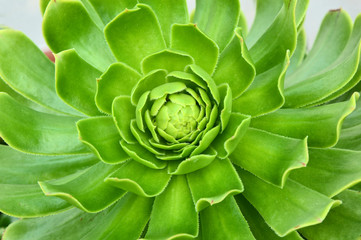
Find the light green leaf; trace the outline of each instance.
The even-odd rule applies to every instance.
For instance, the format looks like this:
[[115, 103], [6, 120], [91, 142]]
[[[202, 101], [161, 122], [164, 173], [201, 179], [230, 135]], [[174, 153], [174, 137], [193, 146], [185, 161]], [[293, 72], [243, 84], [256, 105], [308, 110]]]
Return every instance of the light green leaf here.
[[318, 149], [310, 148], [309, 153], [310, 161], [306, 168], [295, 171], [291, 173], [290, 177], [303, 185], [330, 197], [332, 197], [361, 181], [361, 152], [352, 151], [337, 149]]
[[302, 235], [310, 239], [327, 240], [355, 240], [360, 238], [361, 232], [361, 227], [360, 229], [361, 221], [361, 193], [356, 191], [349, 190], [345, 190], [335, 198], [342, 201], [342, 205], [338, 207], [331, 211], [325, 220], [322, 224], [306, 228], [301, 230]]
[[130, 97], [128, 96], [119, 96], [114, 99], [112, 107], [112, 113], [114, 120], [116, 126], [120, 134], [121, 138], [127, 142], [128, 143], [132, 143], [136, 142], [136, 141], [132, 133], [130, 128], [131, 122], [131, 120], [135, 118], [135, 108], [131, 103]]
[[112, 105], [113, 101], [116, 97], [121, 95], [130, 96], [131, 92], [133, 88], [141, 77], [142, 76], [133, 69], [126, 65], [122, 63], [113, 63], [108, 69], [97, 81], [97, 89], [95, 98], [95, 102], [98, 108], [102, 111], [111, 115], [112, 111]]
[[243, 186], [241, 181], [237, 173], [228, 159], [222, 159], [216, 158], [210, 165], [195, 172], [187, 174], [188, 183], [190, 188], [195, 206], [197, 211], [199, 212], [208, 207], [221, 202], [227, 197], [233, 195], [241, 193], [243, 190]]
[[280, 236], [282, 237], [300, 228], [321, 223], [332, 207], [340, 205], [341, 201], [335, 201], [292, 180], [288, 179], [283, 189], [267, 183], [247, 172], [239, 169], [241, 178], [244, 184], [245, 190], [243, 194], [250, 203], [255, 207], [265, 220], [270, 227]]
[[141, 67], [140, 63], [142, 59], [150, 54], [163, 50], [166, 46], [157, 18], [152, 9], [148, 5], [142, 4], [138, 4], [135, 8], [130, 10], [126, 10], [121, 13], [106, 26], [104, 30], [105, 36], [110, 48], [118, 61], [123, 62], [135, 69], [139, 71]]
[[220, 240], [229, 239], [246, 240], [250, 240], [255, 239], [250, 230], [248, 225], [239, 208], [238, 207], [236, 202], [231, 195], [224, 200], [220, 203], [213, 206], [207, 208], [200, 213], [202, 228], [202, 239], [209, 240]]
[[257, 75], [252, 84], [240, 97], [234, 100], [233, 105], [233, 109], [238, 112], [250, 115], [254, 117], [262, 115], [276, 110], [283, 106], [285, 102], [283, 91], [284, 80], [287, 69], [290, 63], [289, 60], [289, 51], [287, 51], [285, 59], [283, 63], [276, 66], [263, 73]]
[[219, 50], [218, 46], [209, 38], [202, 32], [199, 29], [196, 25], [192, 24], [175, 24], [172, 26], [171, 47], [172, 48], [183, 51], [187, 53], [193, 57], [196, 64], [205, 70], [208, 74], [212, 74], [214, 70], [218, 60]]
[[117, 129], [115, 125], [112, 117], [95, 117], [91, 118], [83, 119], [77, 122], [77, 126], [79, 134], [81, 141], [88, 145], [103, 162], [110, 164], [116, 164], [125, 161], [130, 157], [124, 152], [119, 143], [121, 138]]
[[253, 62], [249, 55], [247, 47], [244, 42], [240, 28], [236, 28], [234, 37], [230, 43], [221, 54], [218, 64], [213, 76], [214, 80], [218, 85], [224, 83], [228, 83], [232, 90], [233, 99], [239, 97], [250, 85], [254, 79], [256, 72]]
[[90, 65], [80, 57], [74, 49], [70, 49], [62, 52], [56, 55], [56, 73], [55, 77], [56, 83], [56, 89], [57, 93], [62, 100], [77, 110], [87, 115], [92, 116], [101, 115], [97, 107], [94, 102], [94, 99], [96, 91], [96, 79], [101, 75], [100, 71]]
[[260, 74], [283, 62], [285, 54], [289, 50], [291, 54], [292, 54], [296, 46], [297, 32], [295, 20], [295, 15], [296, 1], [292, 0], [284, 0], [284, 4], [282, 8], [277, 16], [275, 20], [272, 24], [250, 49], [249, 53], [250, 53], [252, 59], [253, 59], [257, 74]]
[[63, 213], [43, 218], [25, 219], [16, 222], [7, 229], [4, 239], [9, 240], [27, 240], [30, 238], [40, 240], [56, 239], [71, 240], [77, 239], [88, 240], [111, 240], [116, 239], [121, 240], [138, 239], [140, 236], [149, 218], [152, 206], [153, 200], [128, 193], [116, 203], [99, 213], [95, 214], [85, 212], [76, 208]]
[[169, 0], [165, 1], [153, 0], [139, 0], [139, 2], [147, 4], [152, 8], [156, 15], [161, 27], [167, 46], [169, 46], [170, 42], [171, 32], [171, 28], [172, 24], [176, 23], [181, 24], [185, 24], [189, 22], [189, 19], [187, 5], [187, 0]]
[[228, 124], [229, 120], [231, 116], [232, 110], [232, 91], [229, 85], [227, 84], [223, 84], [218, 87], [221, 101], [219, 107], [220, 112], [221, 132], [223, 132], [226, 128]]
[[155, 199], [150, 219], [149, 228], [145, 238], [148, 239], [172, 239], [179, 238], [188, 239], [196, 237], [198, 234], [198, 217], [194, 207], [191, 194], [185, 176], [174, 176], [167, 187], [164, 192]]
[[4, 29], [0, 31], [0, 73], [1, 77], [13, 90], [34, 102], [52, 110], [66, 114], [77, 115], [81, 115], [81, 114], [64, 103], [56, 94], [54, 80], [55, 71], [54, 64], [43, 54], [41, 50], [37, 48], [35, 44], [21, 32], [9, 29]]
[[105, 71], [109, 65], [116, 61], [115, 59], [106, 43], [102, 30], [98, 28], [92, 20], [84, 6], [80, 1], [72, 0], [59, 0], [55, 1], [51, 1], [48, 6], [45, 13], [43, 23], [43, 31], [45, 39], [48, 45], [55, 54], [64, 50], [65, 50], [74, 48], [80, 56], [82, 58], [87, 62], [97, 68], [101, 71]]
[[359, 97], [359, 93], [355, 93], [348, 102], [344, 102], [325, 105], [316, 107], [299, 109], [281, 109], [273, 113], [252, 119], [251, 126], [253, 127], [262, 129], [267, 131], [285, 136], [302, 139], [308, 136], [308, 144], [312, 147], [330, 147], [336, 144], [340, 135], [341, 126], [343, 119], [354, 110], [356, 102]]
[[73, 154], [88, 153], [89, 151], [86, 146], [82, 144], [78, 138], [78, 136], [75, 123], [81, 118], [66, 116], [60, 116], [38, 112], [22, 105], [17, 102], [6, 93], [0, 93], [0, 136], [5, 140], [7, 144], [14, 148], [25, 152], [41, 154], [59, 155], [60, 154]]
[[134, 193], [141, 196], [148, 197], [153, 197], [158, 195], [162, 193], [166, 187], [171, 177], [172, 176], [168, 174], [166, 169], [160, 170], [155, 170], [136, 162], [136, 161], [131, 160], [121, 165], [119, 169], [108, 176], [105, 180], [105, 182], [114, 186]]
[[234, 35], [234, 31], [237, 26], [239, 21], [240, 11], [240, 2], [237, 0], [225, 0], [221, 1], [213, 0], [196, 0], [196, 8], [193, 22], [206, 34], [217, 43], [221, 51], [226, 47]]
[[232, 162], [257, 176], [267, 182], [273, 184], [282, 188], [284, 185], [290, 172], [295, 169], [307, 166], [308, 159], [307, 136], [304, 140], [289, 138], [252, 128], [249, 128], [237, 146], [230, 158]]
[[165, 49], [165, 50], [152, 54], [144, 58], [141, 63], [141, 67], [143, 74], [147, 74], [152, 71], [158, 69], [163, 69], [169, 71], [167, 72], [179, 71], [183, 71], [186, 66], [194, 63], [194, 59], [192, 57], [185, 53], [178, 51], [169, 49]]
[[125, 192], [108, 184], [104, 183], [104, 179], [112, 172], [116, 170], [119, 166], [113, 165], [107, 165], [102, 162], [100, 162], [83, 171], [57, 179], [45, 181], [39, 181], [39, 184], [46, 196], [55, 196], [63, 199], [67, 201], [71, 204], [87, 212], [97, 212], [101, 211], [112, 204], [124, 195]]
[[220, 132], [220, 125], [218, 125], [208, 130], [207, 129], [205, 130], [203, 135], [199, 142], [199, 143], [196, 149], [192, 152], [191, 156], [196, 156], [201, 153], [208, 148], [216, 137], [217, 137], [219, 132]]
[[343, 128], [341, 131], [339, 140], [335, 146], [337, 148], [344, 149], [348, 149], [357, 151], [361, 151], [361, 124], [351, 127], [347, 128]]
[[39, 2], [41, 14], [44, 15], [46, 9], [51, 0], [40, 0]]
[[249, 116], [244, 115], [237, 113], [232, 113], [230, 119], [229, 125], [222, 134], [218, 135], [214, 141], [211, 146], [216, 150], [218, 154], [217, 156], [222, 159], [226, 158], [234, 151], [241, 140], [243, 136], [246, 132], [251, 120]]
[[288, 76], [295, 72], [296, 70], [302, 63], [305, 58], [307, 45], [306, 32], [304, 28], [302, 28], [298, 33], [297, 39], [297, 43], [296, 48], [290, 60], [290, 64], [287, 71], [286, 76]]

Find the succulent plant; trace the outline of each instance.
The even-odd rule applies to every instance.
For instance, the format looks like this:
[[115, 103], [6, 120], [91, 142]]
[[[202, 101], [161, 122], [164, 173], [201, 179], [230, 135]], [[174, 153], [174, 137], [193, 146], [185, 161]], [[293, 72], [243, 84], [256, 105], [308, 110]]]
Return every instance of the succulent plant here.
[[249, 31], [238, 0], [197, 0], [194, 14], [189, 17], [186, 0], [41, 0], [44, 36], [55, 57], [55, 65], [21, 32], [10, 29], [0, 30], [0, 74], [1, 78], [0, 109], [0, 135], [8, 145], [0, 145], [0, 211], [22, 219], [9, 225], [4, 234], [4, 240], [35, 239], [229, 239], [359, 239], [361, 234], [361, 151], [361, 110], [357, 105], [360, 87], [361, 15], [353, 23], [348, 14], [340, 9], [330, 11], [325, 17], [311, 51], [306, 51], [306, 36], [303, 26], [308, 0], [258, 0], [255, 20]]

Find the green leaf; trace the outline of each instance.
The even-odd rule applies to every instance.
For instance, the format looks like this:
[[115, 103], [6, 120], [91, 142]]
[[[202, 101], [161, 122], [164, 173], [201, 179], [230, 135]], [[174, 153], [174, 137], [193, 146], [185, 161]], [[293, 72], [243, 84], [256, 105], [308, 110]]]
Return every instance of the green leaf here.
[[361, 124], [351, 127], [347, 128], [343, 128], [341, 131], [339, 140], [335, 146], [336, 148], [353, 150], [357, 151], [361, 151]]
[[156, 16], [151, 8], [144, 4], [138, 4], [135, 8], [130, 10], [126, 10], [121, 13], [106, 26], [104, 30], [105, 36], [110, 48], [118, 61], [123, 62], [135, 69], [139, 71], [141, 67], [140, 63], [142, 59], [150, 54], [163, 50], [166, 47], [164, 39], [158, 22]]
[[45, 181], [39, 181], [39, 184], [46, 196], [55, 196], [63, 199], [86, 212], [99, 212], [112, 204], [124, 195], [125, 192], [108, 184], [104, 183], [104, 179], [112, 172], [116, 170], [119, 166], [113, 165], [107, 165], [102, 162], [100, 162], [83, 171], [57, 179]]
[[213, 141], [218, 135], [218, 134], [220, 131], [220, 125], [218, 125], [208, 130], [207, 129], [205, 130], [203, 135], [196, 149], [192, 152], [191, 156], [196, 156], [201, 153], [209, 147]]
[[239, 97], [250, 85], [254, 79], [256, 72], [253, 62], [249, 55], [247, 47], [244, 42], [240, 28], [237, 28], [234, 35], [232, 40], [230, 43], [221, 54], [218, 64], [213, 76], [214, 80], [218, 85], [224, 83], [228, 83], [232, 90], [232, 94], [233, 98]]
[[306, 166], [308, 162], [308, 158], [307, 137], [303, 140], [284, 137], [253, 128], [249, 128], [230, 157], [231, 161], [260, 178], [267, 182], [275, 185], [281, 187], [285, 185], [288, 176], [291, 171]]
[[41, 14], [44, 15], [46, 9], [51, 0], [40, 0], [39, 2]]
[[152, 71], [158, 69], [163, 69], [169, 71], [167, 72], [179, 71], [183, 71], [186, 66], [194, 63], [194, 59], [192, 57], [185, 53], [179, 51], [168, 49], [166, 49], [159, 52], [150, 55], [144, 58], [141, 63], [141, 67], [143, 74], [147, 74]]
[[227, 84], [223, 84], [218, 87], [218, 88], [220, 96], [220, 100], [221, 98], [222, 100], [219, 107], [220, 112], [221, 132], [223, 132], [226, 128], [229, 122], [230, 116], [231, 118], [232, 108], [232, 91], [229, 85]]
[[249, 116], [244, 115], [237, 113], [232, 113], [230, 119], [229, 125], [222, 134], [218, 135], [214, 141], [211, 146], [216, 150], [218, 154], [217, 156], [222, 159], [226, 158], [234, 151], [241, 140], [243, 136], [246, 132], [251, 120]]
[[72, 240], [77, 239], [90, 240], [99, 239], [110, 240], [117, 239], [121, 240], [138, 239], [140, 236], [149, 218], [153, 202], [151, 198], [146, 198], [128, 193], [116, 203], [99, 213], [91, 214], [75, 208], [66, 212], [59, 214], [43, 218], [28, 219], [24, 219], [16, 222], [9, 227], [5, 234], [4, 239], [11, 240], [28, 240], [29, 238], [41, 240], [52, 239], [57, 239]]
[[224, 1], [210, 0], [206, 1], [202, 0], [196, 0], [196, 8], [193, 22], [206, 34], [217, 43], [221, 51], [226, 47], [234, 35], [234, 31], [237, 26], [239, 21], [240, 11], [240, 2], [237, 0], [230, 0]]
[[361, 234], [361, 228], [360, 230], [361, 220], [361, 193], [356, 191], [346, 190], [339, 194], [336, 198], [342, 201], [342, 205], [338, 207], [331, 211], [325, 220], [322, 224], [306, 228], [301, 230], [302, 235], [308, 238], [312, 239], [327, 240], [337, 240], [341, 239], [346, 240], [352, 240], [359, 239]]
[[359, 97], [359, 93], [355, 93], [348, 102], [344, 102], [325, 105], [316, 107], [299, 109], [281, 109], [273, 113], [252, 119], [251, 127], [259, 128], [267, 131], [289, 137], [302, 139], [308, 136], [308, 144], [312, 147], [329, 147], [333, 146], [337, 143], [340, 133], [342, 121], [348, 115], [355, 109], [356, 102]]
[[94, 102], [94, 99], [96, 91], [96, 79], [101, 75], [100, 71], [90, 65], [80, 57], [74, 49], [61, 52], [56, 57], [56, 74], [55, 78], [56, 82], [56, 89], [57, 93], [62, 100], [77, 110], [87, 115], [92, 116], [101, 115], [97, 107]]
[[218, 60], [219, 50], [218, 46], [209, 38], [202, 32], [199, 29], [196, 25], [192, 24], [175, 24], [172, 26], [171, 47], [172, 48], [183, 51], [187, 53], [193, 57], [196, 64], [205, 70], [208, 74], [212, 74], [214, 70]]
[[297, 43], [296, 48], [290, 60], [290, 64], [287, 71], [287, 76], [291, 75], [294, 71], [295, 72], [302, 63], [305, 58], [307, 45], [306, 32], [304, 28], [302, 28], [298, 33], [297, 39]]
[[[285, 59], [283, 63], [276, 66], [263, 73], [257, 75], [251, 86], [238, 98], [234, 100], [233, 105], [233, 109], [238, 112], [250, 115], [254, 117], [262, 115], [276, 110], [283, 106], [285, 102], [283, 91], [284, 80], [287, 69], [290, 63], [289, 60], [289, 51], [287, 51]], [[265, 101], [260, 101], [260, 99], [268, 99]]]
[[150, 144], [149, 140], [151, 139], [151, 134], [150, 136], [149, 132], [144, 132], [140, 130], [137, 126], [136, 121], [133, 119], [131, 122], [130, 128], [133, 135], [136, 139], [140, 146], [144, 148], [144, 150], [146, 150], [157, 156], [160, 155], [164, 155], [164, 151], [158, 149], [153, 147], [154, 146]]
[[257, 74], [260, 74], [268, 70], [284, 61], [284, 57], [289, 49], [291, 54], [292, 54], [296, 46], [297, 33], [295, 21], [295, 15], [296, 1], [292, 0], [284, 0], [284, 4], [281, 10], [275, 20], [272, 24], [263, 35], [259, 38], [255, 44], [251, 47], [249, 52], [253, 60], [256, 67]]
[[164, 192], [155, 199], [150, 219], [149, 228], [145, 238], [148, 239], [169, 239], [180, 238], [187, 239], [196, 237], [198, 234], [198, 217], [194, 207], [191, 194], [185, 176], [174, 176], [167, 187]]
[[189, 19], [187, 5], [187, 0], [169, 0], [165, 1], [153, 0], [140, 0], [139, 2], [147, 4], [152, 8], [155, 13], [160, 24], [161, 28], [163, 32], [164, 38], [169, 47], [170, 42], [171, 32], [171, 27], [173, 23], [184, 24], [188, 23]]
[[65, 50], [74, 48], [81, 58], [101, 71], [105, 71], [109, 65], [116, 61], [115, 59], [106, 43], [102, 30], [97, 27], [90, 17], [84, 6], [80, 1], [72, 0], [58, 0], [50, 2], [45, 13], [43, 23], [43, 31], [45, 39], [48, 45], [55, 54], [64, 50]]
[[250, 230], [248, 225], [239, 208], [238, 207], [236, 202], [232, 196], [228, 197], [220, 203], [213, 206], [207, 208], [200, 213], [202, 228], [202, 239], [208, 240], [238, 239], [241, 240], [250, 240], [255, 239]]
[[83, 119], [77, 122], [77, 126], [79, 134], [81, 141], [88, 145], [101, 160], [106, 163], [111, 164], [116, 164], [127, 160], [129, 157], [123, 150], [118, 142], [122, 139], [121, 138], [117, 129], [115, 125], [112, 117], [96, 117], [92, 118]]
[[97, 81], [97, 88], [95, 98], [95, 102], [98, 108], [102, 111], [111, 115], [112, 111], [112, 105], [113, 101], [116, 97], [121, 95], [130, 96], [131, 92], [133, 88], [141, 77], [141, 75], [133, 69], [126, 65], [122, 63], [113, 63], [108, 69]]
[[303, 185], [330, 197], [332, 197], [361, 181], [361, 152], [352, 151], [337, 149], [318, 149], [310, 148], [309, 153], [310, 161], [306, 168], [295, 171], [291, 173], [290, 177]]
[[254, 207], [246, 200], [242, 194], [238, 194], [240, 195], [235, 196], [235, 198], [241, 211], [243, 214], [254, 236], [257, 240], [303, 240], [303, 238], [295, 231], [283, 237], [279, 237], [266, 223], [262, 217]]
[[290, 179], [286, 183], [282, 189], [273, 185], [267, 183], [259, 179], [246, 171], [240, 170], [239, 171], [245, 187], [243, 194], [250, 203], [255, 207], [265, 220], [277, 234], [282, 237], [300, 228], [321, 223], [332, 207], [340, 205], [341, 201], [335, 201]]
[[243, 190], [243, 186], [241, 181], [237, 173], [228, 159], [222, 159], [216, 158], [210, 165], [195, 172], [187, 174], [188, 183], [191, 191], [194, 203], [198, 212], [199, 212], [208, 207], [221, 202], [229, 196], [241, 193]]
[[38, 112], [22, 105], [17, 102], [6, 93], [0, 93], [0, 136], [5, 140], [7, 144], [14, 148], [25, 152], [41, 154], [59, 155], [60, 154], [74, 154], [87, 153], [90, 151], [79, 141], [75, 123], [81, 118], [66, 116], [61, 116]]
[[166, 187], [170, 179], [171, 175], [168, 174], [166, 169], [160, 170], [155, 170], [136, 162], [136, 161], [131, 160], [121, 165], [119, 169], [108, 176], [105, 180], [105, 182], [119, 188], [129, 191], [141, 196], [148, 197], [153, 197], [158, 195], [162, 193]]
[[135, 118], [135, 108], [131, 103], [130, 97], [128, 96], [119, 96], [114, 99], [112, 107], [112, 113], [114, 120], [116, 126], [122, 139], [126, 141], [128, 143], [132, 143], [136, 142], [136, 141], [132, 133], [130, 128], [131, 120]]
[[54, 64], [43, 54], [41, 50], [37, 48], [35, 44], [21, 32], [9, 29], [0, 30], [0, 74], [2, 78], [13, 90], [34, 102], [39, 104], [44, 107], [59, 112], [74, 115], [82, 115], [64, 103], [56, 94], [54, 80], [55, 71]]

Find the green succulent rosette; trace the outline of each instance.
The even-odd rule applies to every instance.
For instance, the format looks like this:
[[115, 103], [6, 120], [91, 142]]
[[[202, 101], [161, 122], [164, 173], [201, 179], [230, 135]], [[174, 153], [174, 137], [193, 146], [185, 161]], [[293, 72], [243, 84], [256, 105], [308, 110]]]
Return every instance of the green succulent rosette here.
[[325, 17], [311, 51], [306, 51], [306, 36], [302, 25], [309, 0], [258, 0], [255, 20], [249, 32], [238, 0], [197, 0], [194, 15], [189, 17], [186, 0], [56, 0], [41, 0], [44, 36], [56, 59], [54, 64], [21, 32], [10, 29], [0, 30], [0, 135], [9, 146], [0, 145], [0, 210], [4, 213], [21, 219], [9, 225], [3, 236], [4, 240], [21, 239], [223, 239], [358, 239], [361, 234], [361, 152], [361, 111], [358, 106], [361, 75], [360, 59], [361, 15], [353, 22], [344, 10], [332, 10]]

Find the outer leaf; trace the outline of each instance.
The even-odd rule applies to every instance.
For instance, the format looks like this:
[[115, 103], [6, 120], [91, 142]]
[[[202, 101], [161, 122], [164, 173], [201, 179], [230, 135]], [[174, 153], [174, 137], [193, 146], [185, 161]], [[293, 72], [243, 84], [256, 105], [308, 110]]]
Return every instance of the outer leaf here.
[[249, 171], [265, 181], [278, 186], [282, 188], [285, 184], [287, 177], [292, 170], [305, 167], [308, 162], [308, 158], [307, 137], [303, 140], [288, 138], [252, 128], [248, 128], [246, 133], [241, 140], [230, 158], [232, 162], [240, 166], [246, 170]]
[[313, 147], [330, 147], [336, 144], [340, 132], [343, 119], [355, 109], [355, 104], [359, 96], [356, 92], [348, 102], [338, 103], [303, 109], [281, 109], [273, 113], [253, 119], [251, 123], [252, 127], [263, 129], [270, 132], [294, 138], [304, 138], [309, 135], [309, 145]]
[[90, 152], [89, 151], [78, 139], [75, 123], [80, 119], [76, 117], [60, 116], [39, 112], [23, 106], [17, 102], [6, 93], [0, 93], [0, 135], [7, 143], [14, 148], [26, 152], [42, 154], [58, 155], [59, 154], [77, 154]]
[[24, 96], [32, 101], [52, 110], [68, 114], [76, 115], [80, 115], [80, 113], [71, 108], [61, 101], [56, 94], [54, 82], [54, 65], [36, 46], [36, 45], [21, 32], [9, 29], [4, 29], [0, 31], [0, 75], [7, 84], [18, 93]]
[[171, 48], [183, 51], [191, 55], [194, 59], [196, 64], [204, 69], [208, 74], [212, 74], [214, 70], [218, 60], [219, 50], [218, 46], [209, 38], [203, 33], [199, 29], [196, 25], [192, 24], [183, 24], [185, 25], [177, 24], [172, 25]]
[[100, 71], [90, 65], [79, 56], [74, 49], [61, 52], [61, 53], [56, 56], [56, 74], [55, 78], [56, 82], [56, 89], [57, 93], [62, 100], [74, 108], [81, 112], [91, 116], [101, 115], [97, 107], [94, 102], [94, 100], [96, 89], [96, 79], [101, 75]]
[[131, 120], [135, 118], [135, 107], [131, 104], [130, 97], [126, 96], [120, 96], [116, 98], [115, 98], [113, 102], [112, 109], [112, 113], [115, 123], [116, 126], [120, 134], [121, 138], [127, 142], [127, 143], [131, 143], [136, 141], [130, 129]]
[[221, 54], [218, 64], [213, 76], [214, 80], [218, 85], [222, 83], [228, 83], [232, 90], [232, 94], [233, 98], [239, 97], [245, 89], [247, 89], [254, 79], [256, 72], [253, 62], [249, 55], [248, 50], [244, 42], [240, 28], [237, 28], [234, 35], [232, 40], [230, 43]]
[[77, 126], [79, 133], [80, 139], [91, 148], [100, 159], [104, 162], [110, 164], [116, 164], [125, 161], [130, 157], [124, 152], [119, 143], [121, 138], [115, 125], [112, 117], [95, 117], [91, 118], [83, 119], [77, 122]]
[[41, 240], [54, 239], [74, 240], [75, 239], [91, 240], [98, 239], [111, 240], [116, 239], [123, 240], [136, 239], [139, 237], [149, 218], [153, 200], [149, 198], [140, 197], [129, 193], [116, 203], [100, 213], [95, 214], [87, 213], [76, 208], [60, 214], [43, 218], [27, 219], [18, 221], [10, 226], [7, 230], [4, 239], [9, 240], [28, 240], [29, 238]]
[[148, 197], [153, 197], [161, 194], [166, 187], [169, 181], [171, 176], [167, 173], [166, 169], [160, 170], [155, 170], [131, 160], [121, 165], [119, 169], [108, 176], [104, 181], [116, 187], [123, 189], [127, 191], [133, 192], [138, 195]]
[[187, 5], [187, 0], [169, 0], [165, 1], [153, 0], [140, 0], [140, 2], [147, 4], [152, 8], [155, 13], [160, 24], [161, 28], [163, 32], [164, 38], [169, 47], [170, 41], [171, 31], [171, 27], [173, 23], [184, 24], [188, 23], [189, 19]]
[[361, 132], [360, 133], [361, 128], [361, 124], [351, 127], [342, 129], [341, 132], [339, 140], [335, 146], [337, 148], [344, 149], [348, 149], [357, 151], [361, 151], [361, 136], [360, 138]]
[[198, 234], [198, 217], [194, 207], [191, 194], [187, 184], [186, 176], [174, 176], [164, 192], [156, 198], [153, 206], [149, 228], [146, 235], [146, 239], [161, 239], [190, 238], [195, 238]]
[[226, 197], [241, 193], [243, 190], [243, 186], [241, 181], [237, 173], [228, 159], [222, 159], [216, 158], [210, 165], [195, 172], [191, 173], [187, 175], [188, 182], [197, 211], [199, 212], [208, 207], [219, 203], [223, 201]]
[[125, 63], [137, 70], [140, 71], [140, 63], [143, 58], [155, 52], [162, 50], [166, 47], [162, 33], [158, 22], [156, 16], [151, 8], [144, 4], [137, 4], [136, 8], [129, 10], [125, 10], [109, 23], [104, 30], [105, 36], [110, 47], [117, 60]]
[[47, 181], [39, 181], [39, 184], [43, 191], [48, 196], [56, 196], [61, 198], [76, 206], [86, 212], [99, 212], [112, 204], [124, 195], [125, 192], [119, 189], [106, 184], [103, 180], [112, 172], [118, 168], [118, 166], [110, 165], [106, 165], [100, 162], [95, 165], [81, 172], [61, 178]]
[[306, 32], [304, 28], [302, 28], [298, 33], [297, 39], [297, 43], [296, 48], [290, 60], [290, 64], [287, 71], [287, 76], [293, 73], [302, 63], [305, 57], [307, 45]]
[[240, 2], [237, 0], [230, 0], [222, 1], [210, 0], [206, 1], [202, 0], [196, 0], [196, 8], [194, 18], [194, 22], [198, 25], [200, 29], [216, 42], [219, 47], [221, 51], [225, 48], [234, 35], [234, 31], [237, 26], [239, 21], [240, 11]]
[[245, 188], [245, 190], [243, 194], [250, 203], [255, 207], [265, 220], [278, 235], [282, 237], [295, 230], [322, 222], [332, 207], [340, 204], [340, 201], [334, 201], [321, 194], [306, 187], [290, 179], [286, 183], [283, 189], [277, 187], [266, 183], [245, 171], [240, 172]]
[[100, 110], [111, 115], [112, 111], [112, 105], [113, 101], [116, 97], [121, 95], [130, 96], [131, 92], [133, 88], [141, 77], [142, 76], [133, 69], [126, 65], [122, 63], [113, 63], [108, 69], [97, 81], [97, 90], [96, 94], [95, 99], [96, 104]]
[[104, 71], [115, 59], [106, 43], [102, 32], [91, 19], [84, 6], [80, 1], [72, 0], [58, 0], [50, 2], [45, 13], [43, 23], [43, 29], [45, 40], [53, 52], [57, 53], [64, 50], [74, 48], [80, 56], [80, 57], [97, 68], [101, 71]]
[[309, 151], [310, 161], [307, 167], [291, 173], [291, 178], [308, 187], [330, 197], [332, 197], [361, 181], [361, 166], [360, 161], [361, 152], [350, 151], [338, 149], [316, 149], [310, 148]]
[[40, 0], [39, 2], [41, 14], [44, 15], [46, 9], [51, 0]]
[[238, 207], [236, 202], [231, 195], [224, 200], [220, 203], [210, 207], [204, 210], [200, 213], [201, 218], [202, 230], [202, 239], [217, 240], [229, 239], [250, 240], [255, 239], [251, 232], [247, 223]]

